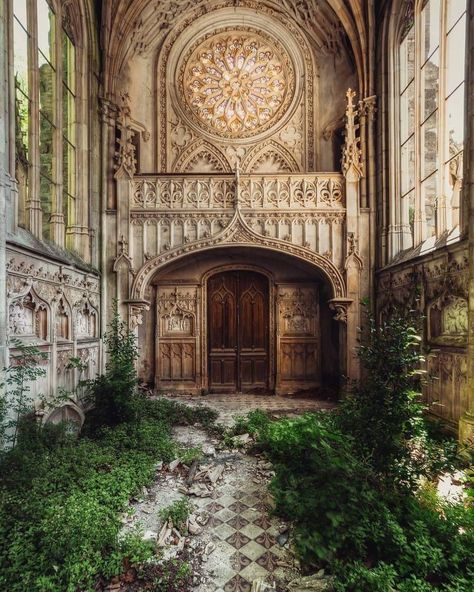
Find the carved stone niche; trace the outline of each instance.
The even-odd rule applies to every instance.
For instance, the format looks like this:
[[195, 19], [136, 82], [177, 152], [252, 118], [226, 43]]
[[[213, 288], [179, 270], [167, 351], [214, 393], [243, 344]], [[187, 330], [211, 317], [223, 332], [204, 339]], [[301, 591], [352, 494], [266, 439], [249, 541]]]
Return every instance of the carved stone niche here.
[[48, 317], [46, 304], [38, 300], [30, 293], [25, 296], [14, 300], [9, 306], [9, 335], [12, 337], [35, 337], [46, 341], [48, 337]]
[[77, 406], [74, 402], [70, 401], [58, 408], [52, 410], [44, 419], [45, 424], [49, 423], [54, 424], [65, 422], [67, 427], [67, 431], [72, 434], [79, 434], [85, 419], [85, 415], [81, 408]]
[[75, 334], [78, 339], [89, 339], [97, 337], [97, 314], [94, 308], [86, 301], [81, 303], [76, 310], [75, 327]]
[[467, 345], [468, 331], [468, 304], [467, 300], [459, 296], [449, 295], [439, 299], [430, 306], [428, 314], [429, 340], [433, 344], [460, 347], [464, 347]]
[[61, 299], [58, 304], [56, 311], [55, 325], [56, 333], [56, 337], [58, 341], [67, 341], [71, 340], [71, 323], [70, 312], [69, 308], [63, 299]]

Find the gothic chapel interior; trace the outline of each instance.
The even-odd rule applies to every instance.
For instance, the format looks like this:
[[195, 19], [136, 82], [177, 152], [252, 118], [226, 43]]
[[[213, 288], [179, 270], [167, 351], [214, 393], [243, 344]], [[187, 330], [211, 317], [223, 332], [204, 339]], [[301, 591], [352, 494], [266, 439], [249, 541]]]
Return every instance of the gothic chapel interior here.
[[[195, 394], [274, 393], [278, 395], [337, 393], [346, 380], [362, 376], [356, 348], [365, 317], [361, 301], [369, 300], [378, 321], [386, 318], [398, 307], [420, 311], [428, 377], [423, 392], [430, 411], [463, 439], [474, 434], [474, 1], [457, 0], [0, 0], [0, 219], [0, 366], [7, 366], [18, 342], [35, 343], [46, 353], [45, 374], [34, 386], [35, 393], [52, 394], [60, 387], [71, 388], [79, 378], [68, 359], [78, 356], [92, 378], [105, 366], [103, 339], [115, 300], [139, 343], [139, 377], [156, 389]], [[83, 417], [79, 400], [51, 411], [45, 421]]]

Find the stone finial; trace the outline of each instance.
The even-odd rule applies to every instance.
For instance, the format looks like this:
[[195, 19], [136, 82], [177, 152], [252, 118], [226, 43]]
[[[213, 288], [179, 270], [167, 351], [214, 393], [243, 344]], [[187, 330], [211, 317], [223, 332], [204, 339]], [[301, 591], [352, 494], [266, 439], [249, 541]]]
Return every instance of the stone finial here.
[[342, 164], [343, 175], [352, 180], [359, 180], [363, 175], [363, 168], [361, 158], [361, 152], [359, 146], [359, 139], [357, 135], [357, 131], [359, 127], [355, 120], [358, 116], [358, 111], [354, 105], [354, 99], [356, 95], [355, 91], [349, 88], [346, 94], [347, 99], [345, 135], [345, 143], [343, 151]]

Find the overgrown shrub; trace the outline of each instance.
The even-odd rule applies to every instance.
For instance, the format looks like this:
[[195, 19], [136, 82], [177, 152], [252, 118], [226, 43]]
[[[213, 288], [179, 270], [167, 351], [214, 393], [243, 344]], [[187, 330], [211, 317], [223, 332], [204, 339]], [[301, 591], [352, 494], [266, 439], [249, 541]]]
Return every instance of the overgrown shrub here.
[[160, 397], [156, 399], [142, 399], [140, 408], [141, 413], [147, 417], [162, 420], [175, 425], [193, 425], [198, 424], [207, 429], [213, 430], [215, 426], [215, 422], [218, 416], [218, 412], [208, 407], [202, 406], [191, 406], [172, 400]]
[[338, 592], [471, 592], [474, 579], [474, 522], [473, 507], [463, 503], [449, 504], [439, 498], [427, 479], [453, 466], [454, 446], [429, 437], [417, 391], [418, 371], [421, 360], [415, 328], [411, 321], [396, 314], [379, 329], [370, 319], [369, 334], [359, 353], [366, 370], [363, 379], [336, 414], [319, 413], [273, 422], [257, 433], [277, 473], [271, 486], [275, 499], [277, 513], [294, 522], [296, 546], [305, 566], [312, 570], [327, 566], [336, 575]]
[[368, 328], [358, 353], [365, 371], [362, 379], [344, 399], [339, 409], [339, 423], [343, 432], [352, 436], [357, 455], [362, 458], [366, 458], [380, 477], [411, 487], [426, 469], [427, 460], [423, 452], [423, 445], [426, 441], [426, 431], [423, 415], [424, 408], [420, 401], [420, 366], [423, 360], [416, 325], [417, 319], [395, 311], [388, 320], [377, 326], [373, 317], [368, 314]]
[[253, 436], [258, 436], [263, 437], [263, 436], [271, 421], [269, 415], [263, 411], [258, 409], [248, 413], [246, 416], [236, 416], [234, 423], [229, 435], [239, 435], [247, 433]]
[[[120, 562], [130, 552], [119, 535], [122, 525], [119, 517], [129, 499], [153, 478], [156, 461], [161, 459], [168, 461], [174, 457], [175, 449], [170, 437], [170, 425], [158, 422], [142, 422], [136, 429], [128, 430], [122, 425], [104, 430], [96, 440], [72, 438], [63, 432], [62, 437], [55, 436], [57, 445], [50, 449], [48, 429], [40, 432], [41, 445], [26, 451], [21, 442], [4, 461], [0, 483], [0, 587], [11, 592], [23, 592], [27, 589], [40, 592], [72, 592], [92, 590], [99, 574], [111, 575], [114, 569], [120, 569]], [[60, 429], [54, 426], [55, 433]]]
[[85, 402], [91, 407], [86, 428], [91, 434], [95, 430], [104, 426], [115, 426], [121, 423], [135, 421], [138, 416], [142, 397], [139, 396], [137, 388], [138, 380], [135, 364], [138, 357], [138, 352], [135, 335], [130, 333], [126, 324], [119, 315], [117, 301], [113, 303], [113, 314], [109, 329], [104, 338], [107, 354], [106, 370], [104, 375], [99, 376], [94, 380], [90, 381], [85, 396]]

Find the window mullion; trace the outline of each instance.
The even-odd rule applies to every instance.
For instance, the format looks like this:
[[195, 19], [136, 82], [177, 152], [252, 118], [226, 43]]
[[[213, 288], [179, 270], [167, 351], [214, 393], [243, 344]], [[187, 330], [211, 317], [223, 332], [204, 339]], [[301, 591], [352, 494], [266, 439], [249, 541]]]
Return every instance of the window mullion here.
[[29, 227], [32, 233], [42, 239], [42, 218], [43, 216], [40, 197], [40, 162], [39, 139], [40, 133], [39, 110], [39, 71], [37, 25], [36, 4], [35, 0], [27, 0], [27, 5], [28, 27], [30, 36], [28, 46], [28, 75], [30, 90], [29, 115], [29, 137], [30, 163], [28, 179], [28, 183], [29, 187], [27, 205], [29, 223]]
[[441, 19], [440, 28], [440, 63], [438, 111], [438, 169], [437, 173], [438, 179], [438, 194], [436, 223], [437, 235], [440, 236], [450, 226], [448, 218], [450, 218], [450, 208], [446, 194], [444, 182], [445, 168], [445, 131], [446, 127], [445, 123], [446, 103], [446, 35], [447, 13], [447, 1], [441, 2], [441, 8], [440, 15]]
[[61, 9], [61, 4], [59, 3], [56, 15], [54, 36], [55, 42], [54, 52], [55, 60], [55, 84], [56, 88], [55, 107], [55, 137], [54, 152], [55, 156], [54, 161], [54, 181], [55, 185], [53, 206], [52, 225], [52, 232], [53, 240], [58, 244], [63, 247], [65, 246], [65, 224], [62, 204], [64, 179], [63, 178], [63, 164], [62, 160], [63, 148], [63, 116], [62, 103], [63, 99], [62, 76], [62, 29], [61, 24], [62, 20]]
[[415, 79], [415, 100], [414, 117], [415, 139], [415, 202], [414, 225], [414, 244], [415, 246], [422, 242], [424, 238], [425, 217], [424, 206], [421, 195], [421, 167], [422, 163], [421, 146], [421, 129], [422, 115], [420, 111], [422, 103], [422, 91], [421, 78], [422, 72], [421, 68], [422, 64], [422, 25], [420, 17], [419, 19], [420, 11], [419, 6], [415, 15]]

